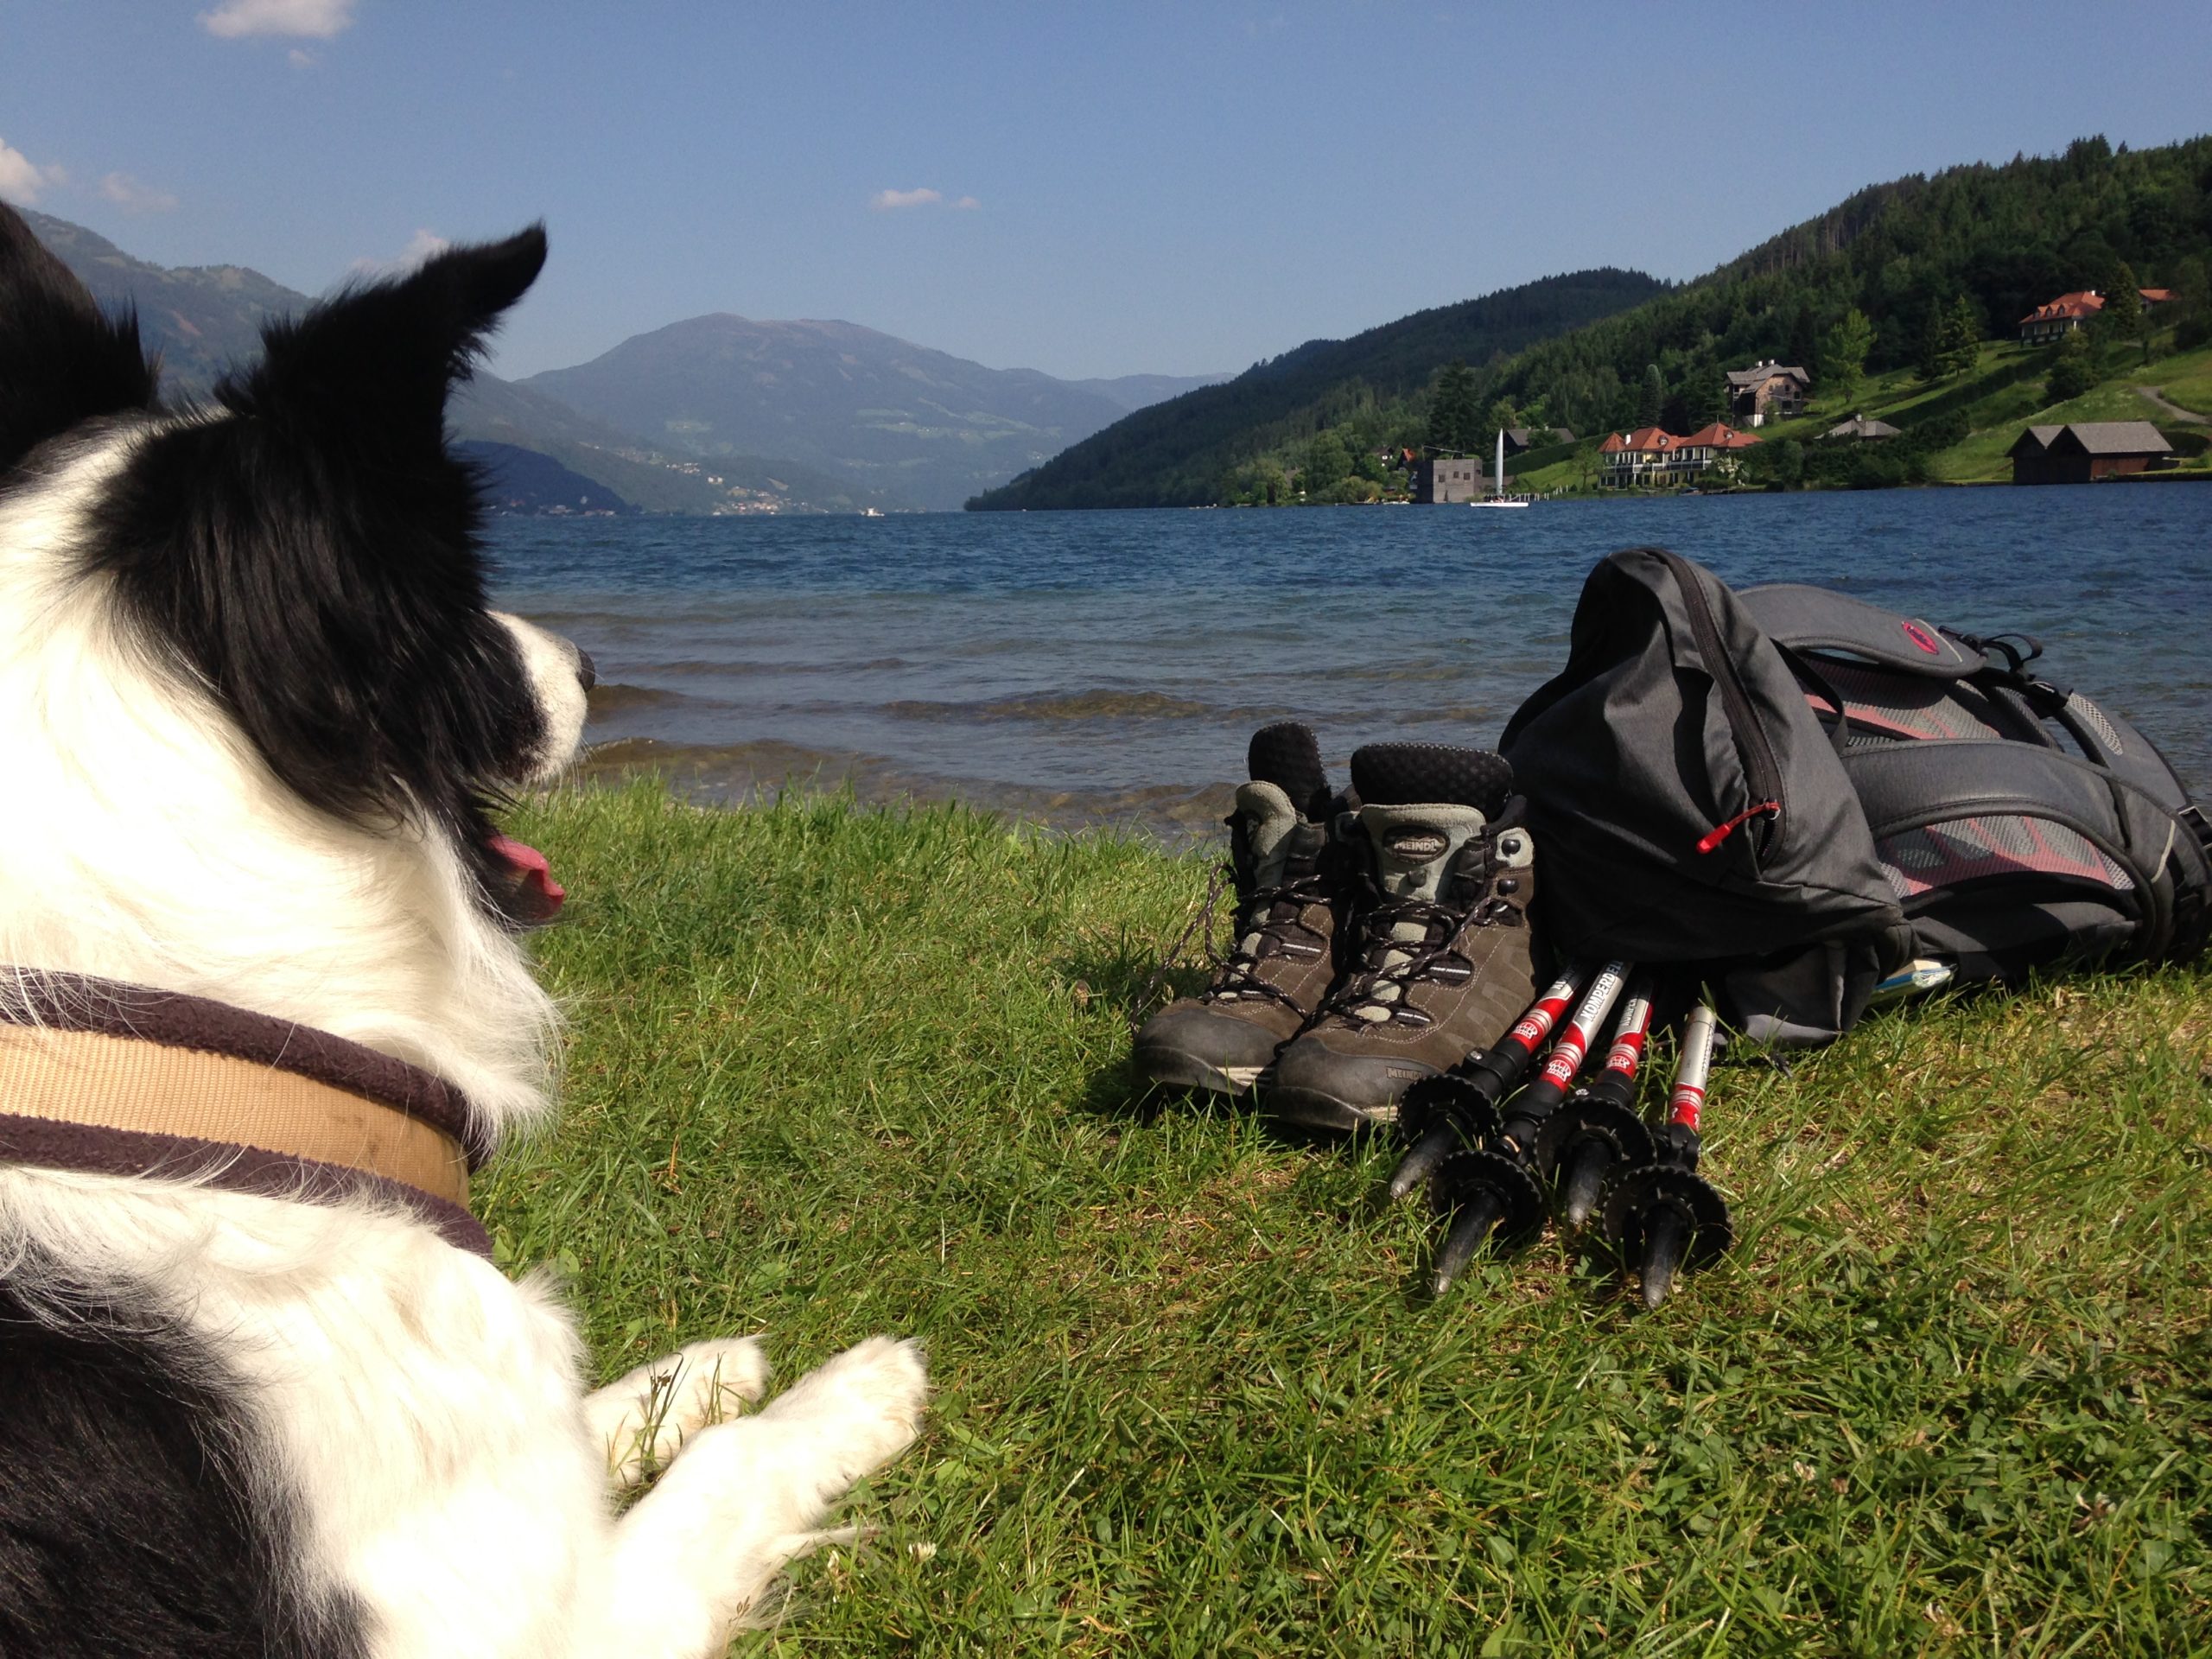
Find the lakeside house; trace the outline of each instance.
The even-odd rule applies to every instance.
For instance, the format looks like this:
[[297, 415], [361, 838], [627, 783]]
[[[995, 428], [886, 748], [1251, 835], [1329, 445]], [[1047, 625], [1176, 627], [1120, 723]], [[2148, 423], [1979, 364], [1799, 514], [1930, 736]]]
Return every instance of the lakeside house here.
[[1413, 468], [1412, 499], [1416, 504], [1447, 504], [1469, 502], [1491, 494], [1488, 480], [1480, 460], [1465, 456], [1440, 456], [1417, 461]]
[[1772, 360], [1763, 360], [1749, 368], [1726, 372], [1731, 417], [1755, 428], [1764, 424], [1768, 417], [1789, 418], [1802, 413], [1810, 395], [1811, 378], [1802, 366], [1783, 365]]
[[[2037, 345], [2056, 340], [2084, 326], [2102, 311], [2107, 297], [2100, 290], [2080, 290], [2064, 294], [2019, 319], [2019, 339], [2022, 344]], [[2170, 302], [2174, 296], [2171, 289], [2137, 289], [2146, 312]]]
[[1672, 435], [1656, 426], [1608, 436], [1599, 447], [1601, 487], [1620, 488], [1679, 486], [1700, 482], [1711, 472], [1732, 480], [1743, 453], [1763, 441], [1750, 434], [1738, 432], [1717, 421], [1688, 435]]
[[2024, 431], [2007, 452], [2012, 462], [2014, 484], [2082, 483], [2108, 477], [2140, 474], [2171, 463], [2174, 449], [2157, 427], [2146, 421], [2032, 425]]
[[1824, 440], [1844, 440], [1872, 441], [1885, 440], [1901, 435], [1901, 429], [1890, 423], [1855, 413], [1850, 419], [1830, 429], [1822, 435]]

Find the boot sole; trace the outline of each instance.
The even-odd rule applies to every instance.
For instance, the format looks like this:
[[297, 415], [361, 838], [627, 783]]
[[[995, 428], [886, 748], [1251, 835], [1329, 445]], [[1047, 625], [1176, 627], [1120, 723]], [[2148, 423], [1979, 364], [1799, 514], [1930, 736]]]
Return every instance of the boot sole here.
[[1166, 1087], [1202, 1091], [1235, 1096], [1250, 1092], [1264, 1065], [1217, 1067], [1185, 1053], [1160, 1050], [1140, 1050], [1133, 1056], [1137, 1068], [1155, 1084]]
[[1268, 1116], [1303, 1128], [1351, 1131], [1391, 1127], [1397, 1120], [1396, 1103], [1378, 1108], [1363, 1108], [1329, 1095], [1309, 1090], [1276, 1087], [1267, 1091], [1262, 1107]]

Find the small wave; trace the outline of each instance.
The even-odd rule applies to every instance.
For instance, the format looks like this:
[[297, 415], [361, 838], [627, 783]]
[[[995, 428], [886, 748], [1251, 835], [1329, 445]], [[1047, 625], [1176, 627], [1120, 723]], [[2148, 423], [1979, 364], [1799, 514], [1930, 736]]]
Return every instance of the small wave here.
[[1211, 719], [1233, 715], [1237, 711], [1157, 692], [1100, 690], [1034, 695], [971, 702], [906, 700], [883, 704], [883, 712], [899, 718], [934, 721], [1026, 720], [1045, 721], [1074, 721], [1100, 720]]
[[861, 660], [814, 659], [803, 662], [685, 658], [639, 664], [654, 674], [683, 677], [735, 677], [812, 674], [842, 674], [899, 671], [915, 666], [910, 660], [896, 658], [882, 658]]
[[588, 697], [588, 716], [594, 721], [643, 709], [673, 707], [695, 701], [684, 694], [666, 689], [619, 683], [601, 683], [594, 686]]

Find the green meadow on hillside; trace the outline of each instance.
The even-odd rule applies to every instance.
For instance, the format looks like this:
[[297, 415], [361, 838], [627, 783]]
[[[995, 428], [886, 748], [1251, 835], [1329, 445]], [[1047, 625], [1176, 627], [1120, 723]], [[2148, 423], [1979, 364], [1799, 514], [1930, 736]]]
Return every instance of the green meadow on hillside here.
[[571, 1014], [563, 1127], [489, 1171], [480, 1205], [511, 1269], [550, 1263], [566, 1274], [603, 1377], [692, 1338], [759, 1330], [785, 1378], [873, 1331], [926, 1340], [938, 1394], [924, 1440], [851, 1503], [873, 1538], [800, 1564], [787, 1623], [737, 1643], [745, 1653], [2166, 1655], [2212, 1650], [2212, 1403], [2205, 1263], [2212, 1258], [2212, 979], [2202, 967], [2094, 976], [1889, 1013], [1787, 1070], [1732, 1064], [1715, 1074], [1708, 1167], [1736, 1207], [1738, 1248], [1649, 1317], [1603, 1266], [1554, 1242], [1478, 1268], [1439, 1306], [1408, 1295], [1429, 1232], [1421, 1215], [1366, 1211], [1389, 1149], [1292, 1143], [1242, 1112], [1142, 1098], [1128, 1069], [1128, 1015], [1203, 890], [1206, 863], [1107, 835], [1046, 837], [957, 807], [877, 812], [819, 798], [708, 812], [643, 785], [529, 804], [514, 830], [548, 852], [573, 898], [538, 956]]
[[[2155, 355], [2147, 365], [2132, 353], [2111, 353], [2126, 360], [2102, 367], [2101, 381], [2080, 397], [2050, 403], [2045, 386], [2051, 352], [2005, 342], [1983, 344], [1974, 369], [1930, 385], [1909, 367], [1869, 376], [1851, 396], [1816, 396], [1807, 416], [1771, 423], [1757, 432], [1764, 443], [1797, 442], [1809, 450], [1849, 441], [1823, 441], [1821, 434], [1857, 413], [1885, 421], [1907, 431], [1923, 423], [1948, 419], [1965, 425], [1962, 436], [1927, 456], [1928, 481], [1947, 483], [2009, 482], [2012, 472], [2006, 453], [2027, 425], [2076, 421], [2152, 421], [2183, 449], [2176, 472], [2212, 474], [2212, 455], [2190, 442], [2191, 432], [2212, 435], [2212, 346]], [[1567, 449], [1531, 452], [1535, 467], [1509, 467], [1516, 488], [1545, 492], [1586, 490], [1595, 484], [1599, 435]], [[2140, 394], [2145, 385], [2160, 392], [2170, 404], [2207, 416], [2202, 427], [2185, 422]]]

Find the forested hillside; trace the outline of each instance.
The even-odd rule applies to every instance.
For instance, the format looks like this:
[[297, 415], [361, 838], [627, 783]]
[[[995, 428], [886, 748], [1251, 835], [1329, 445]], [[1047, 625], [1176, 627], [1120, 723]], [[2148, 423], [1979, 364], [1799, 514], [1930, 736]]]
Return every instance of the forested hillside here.
[[[2061, 156], [1965, 166], [1872, 187], [1690, 283], [1497, 357], [1440, 349], [1410, 373], [1408, 391], [1374, 396], [1376, 386], [1263, 412], [1239, 427], [1193, 429], [1179, 451], [1165, 417], [1197, 398], [1235, 394], [1262, 371], [1111, 427], [978, 505], [1095, 505], [1270, 500], [1316, 483], [1308, 499], [1357, 499], [1374, 493], [1375, 453], [1398, 445], [1479, 446], [1497, 425], [1569, 426], [1584, 437], [1655, 422], [1682, 433], [1726, 411], [1725, 371], [1769, 358], [1808, 368], [1822, 407], [1834, 409], [1865, 383], [1910, 368], [1929, 381], [1974, 359], [1980, 341], [2012, 340], [2025, 313], [2069, 290], [2166, 288], [2177, 296], [2158, 320], [2185, 344], [2212, 326], [2212, 137], [2133, 152], [2094, 137], [2076, 141]], [[2139, 327], [2148, 341], [2149, 318], [2105, 320], [2102, 335]], [[2042, 381], [2041, 361], [2004, 365], [2006, 374]], [[1330, 479], [1315, 478], [1308, 459], [1325, 451]]]
[[1917, 364], [1942, 341], [1948, 319], [1964, 309], [1980, 339], [2011, 339], [2027, 312], [2069, 290], [2172, 287], [2201, 302], [2205, 257], [2212, 249], [2212, 137], [2167, 147], [2116, 154], [2102, 137], [2076, 141], [2062, 156], [1962, 167], [1869, 188], [1817, 219], [1790, 229], [1682, 289], [1477, 372], [1475, 396], [1484, 404], [1504, 397], [1522, 415], [1571, 409], [1595, 416], [1567, 424], [1624, 427], [1648, 413], [1655, 367], [1662, 419], [1694, 423], [1719, 413], [1724, 371], [1769, 358], [1812, 369], [1817, 392], [1833, 397], [1861, 375]]
[[1270, 449], [1332, 428], [1373, 424], [1380, 410], [1407, 408], [1424, 390], [1438, 365], [1452, 361], [1486, 362], [1650, 297], [1664, 286], [1641, 273], [1604, 269], [1552, 277], [1454, 305], [1422, 311], [1344, 340], [1316, 340], [1252, 368], [1236, 378], [1139, 410], [969, 505], [978, 508], [1189, 505], [1216, 500], [1225, 475]]

